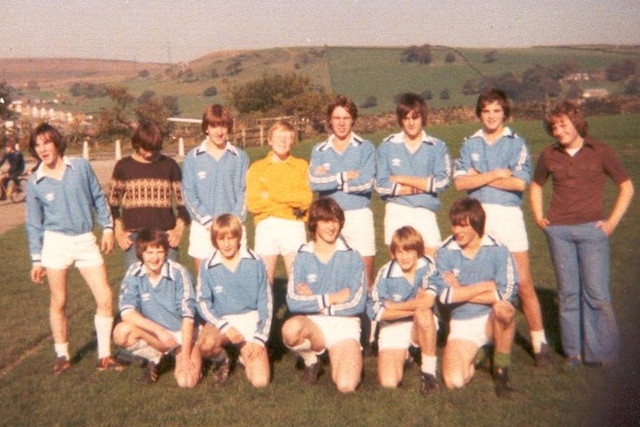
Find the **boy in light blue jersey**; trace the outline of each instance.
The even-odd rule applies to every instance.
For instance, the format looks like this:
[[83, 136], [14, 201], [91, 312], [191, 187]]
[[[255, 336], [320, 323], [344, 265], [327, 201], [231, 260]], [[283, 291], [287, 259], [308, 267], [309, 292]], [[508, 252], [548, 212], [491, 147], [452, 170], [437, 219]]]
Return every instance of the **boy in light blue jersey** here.
[[213, 253], [214, 249], [211, 243], [209, 229], [214, 218], [222, 214], [229, 213], [244, 221], [246, 214], [245, 196], [246, 188], [246, 175], [250, 161], [246, 153], [229, 142], [228, 137], [233, 128], [233, 118], [227, 108], [217, 103], [208, 107], [203, 113], [202, 130], [206, 136], [200, 145], [190, 151], [185, 158], [183, 165], [183, 188], [186, 205], [192, 219], [190, 231], [190, 242], [188, 253], [194, 258], [196, 270], [198, 272], [201, 260], [210, 257]]
[[[43, 283], [46, 274], [51, 294], [49, 316], [57, 359], [53, 369], [54, 375], [59, 375], [70, 368], [70, 364], [66, 309], [67, 299], [67, 271], [74, 262], [93, 293], [97, 308], [94, 319], [98, 344], [98, 370], [122, 370], [121, 366], [111, 357], [110, 343], [113, 320], [112, 295], [100, 250], [110, 254], [114, 246], [113, 221], [105, 196], [88, 162], [83, 159], [70, 159], [64, 156], [66, 143], [59, 131], [45, 122], [34, 129], [29, 140], [29, 151], [40, 163], [38, 168], [28, 181], [26, 227], [32, 264], [31, 279], [38, 284]], [[100, 249], [92, 232], [94, 211], [98, 221], [104, 229]]]
[[386, 203], [384, 225], [385, 244], [389, 245], [394, 231], [404, 225], [410, 225], [420, 232], [425, 242], [425, 253], [432, 256], [441, 242], [441, 236], [438, 227], [435, 214], [442, 206], [437, 196], [449, 186], [451, 175], [451, 168], [449, 152], [444, 142], [425, 133], [423, 129], [427, 119], [427, 105], [418, 94], [406, 93], [401, 96], [396, 109], [398, 124], [403, 127], [401, 132], [389, 136], [378, 146], [376, 156], [376, 190]]
[[247, 378], [254, 387], [266, 387], [270, 380], [270, 369], [266, 345], [269, 338], [272, 320], [273, 303], [271, 287], [268, 283], [266, 267], [260, 258], [251, 250], [240, 245], [243, 231], [240, 220], [231, 214], [223, 214], [214, 220], [211, 229], [211, 241], [216, 250], [211, 258], [202, 261], [197, 283], [197, 298], [199, 315], [206, 321], [199, 336], [198, 343], [202, 356], [212, 358], [213, 369], [211, 384], [216, 385], [223, 385], [228, 378], [230, 365], [225, 346], [235, 345], [240, 351], [240, 362], [244, 365]]
[[289, 311], [295, 314], [284, 323], [282, 333], [284, 344], [299, 354], [305, 365], [302, 382], [308, 385], [316, 384], [321, 368], [317, 355], [328, 349], [332, 370], [332, 379], [339, 391], [345, 393], [355, 391], [360, 382], [362, 367], [362, 355], [360, 345], [360, 316], [364, 311], [366, 299], [364, 267], [360, 255], [348, 246], [339, 234], [344, 223], [344, 212], [333, 198], [322, 198], [314, 201], [309, 210], [308, 230], [314, 239], [298, 251], [289, 280], [286, 299]]
[[122, 282], [119, 299], [119, 306], [122, 322], [118, 323], [113, 332], [114, 342], [148, 361], [141, 382], [153, 385], [159, 378], [159, 365], [163, 356], [169, 353], [175, 355], [176, 364], [174, 374], [177, 384], [181, 387], [195, 387], [200, 378], [201, 368], [201, 358], [195, 342], [195, 332], [194, 319], [196, 312], [195, 292], [191, 276], [187, 269], [178, 263], [168, 259], [170, 245], [167, 233], [160, 230], [141, 230], [134, 243], [136, 255], [140, 260], [129, 268]]
[[546, 367], [551, 365], [551, 357], [544, 330], [540, 305], [533, 284], [530, 268], [527, 234], [521, 208], [523, 193], [531, 178], [531, 162], [529, 152], [524, 140], [505, 125], [505, 121], [511, 117], [511, 110], [506, 94], [498, 89], [488, 89], [479, 96], [476, 107], [476, 114], [484, 127], [463, 143], [454, 172], [454, 184], [457, 190], [467, 190], [469, 196], [480, 201], [487, 216], [486, 231], [509, 249], [516, 263], [520, 279], [519, 293], [524, 313], [530, 329], [531, 340], [536, 366]]
[[484, 234], [485, 213], [480, 203], [476, 199], [464, 198], [454, 202], [448, 214], [452, 225], [452, 236], [445, 240], [437, 254], [436, 261], [437, 273], [429, 278], [429, 291], [439, 295], [439, 300], [450, 309], [450, 331], [442, 358], [442, 370], [443, 380], [447, 388], [461, 388], [470, 382], [474, 374], [476, 356], [480, 348], [493, 342], [495, 346], [493, 361], [493, 375], [496, 394], [500, 397], [508, 395], [513, 389], [508, 374], [511, 358], [511, 349], [515, 333], [515, 309], [512, 302], [516, 295], [518, 278], [514, 263], [508, 250], [489, 235]]
[[433, 394], [440, 390], [436, 378], [436, 341], [437, 321], [433, 312], [435, 296], [432, 292], [426, 292], [429, 277], [435, 273], [435, 263], [432, 258], [424, 256], [424, 242], [421, 235], [412, 227], [404, 226], [395, 231], [390, 246], [391, 260], [380, 269], [367, 300], [367, 314], [373, 320], [379, 322], [378, 353], [378, 381], [384, 387], [395, 388], [399, 386], [403, 378], [404, 366], [410, 346], [417, 347], [421, 350], [421, 382], [420, 393], [426, 396]]
[[[374, 222], [370, 204], [375, 178], [375, 148], [372, 143], [360, 137], [352, 130], [358, 115], [358, 108], [352, 100], [342, 95], [337, 95], [327, 108], [327, 119], [332, 133], [327, 140], [316, 145], [312, 150], [309, 171], [309, 182], [311, 189], [321, 197], [331, 197], [339, 204], [345, 215], [345, 222], [341, 233], [348, 245], [360, 253], [365, 267], [367, 290], [371, 288], [374, 278], [374, 263], [376, 251]], [[366, 315], [363, 313], [361, 342], [364, 348], [365, 354], [373, 354], [372, 345], [375, 331]]]

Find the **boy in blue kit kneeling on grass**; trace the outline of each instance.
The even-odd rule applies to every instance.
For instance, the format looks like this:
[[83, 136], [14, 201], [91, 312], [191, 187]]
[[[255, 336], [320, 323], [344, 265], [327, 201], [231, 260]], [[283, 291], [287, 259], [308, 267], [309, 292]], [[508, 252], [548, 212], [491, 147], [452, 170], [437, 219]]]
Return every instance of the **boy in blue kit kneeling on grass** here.
[[347, 245], [340, 235], [345, 220], [344, 213], [336, 201], [331, 198], [314, 200], [309, 209], [308, 229], [314, 240], [301, 247], [296, 256], [289, 280], [286, 299], [289, 310], [295, 315], [284, 323], [282, 330], [284, 344], [297, 353], [303, 359], [305, 366], [302, 382], [307, 385], [316, 385], [322, 367], [317, 356], [327, 350], [331, 365], [332, 379], [339, 391], [345, 393], [355, 391], [360, 383], [363, 363], [360, 342], [361, 327], [360, 316], [364, 311], [366, 299], [364, 266], [361, 256]]
[[195, 387], [200, 378], [201, 368], [201, 357], [195, 343], [194, 319], [196, 312], [195, 293], [191, 276], [184, 266], [167, 258], [170, 246], [167, 233], [160, 230], [141, 230], [134, 243], [136, 255], [140, 261], [132, 265], [128, 270], [122, 282], [119, 300], [119, 306], [122, 322], [116, 325], [113, 334], [114, 342], [134, 354], [147, 360], [146, 370], [140, 382], [153, 385], [159, 378], [159, 365], [163, 356], [169, 353], [175, 355], [175, 379], [180, 387]]
[[424, 255], [424, 242], [420, 233], [410, 226], [403, 226], [394, 232], [390, 246], [391, 260], [380, 269], [367, 300], [367, 313], [372, 320], [379, 322], [378, 351], [378, 381], [383, 387], [392, 388], [398, 387], [402, 381], [409, 346], [419, 347], [421, 352], [421, 382], [420, 393], [426, 396], [439, 392], [439, 386], [436, 380], [436, 346], [437, 320], [433, 312], [435, 297], [434, 292], [427, 292], [428, 278], [435, 273], [435, 263], [433, 259]]
[[493, 344], [495, 349], [492, 362], [495, 391], [498, 397], [508, 396], [513, 390], [508, 373], [515, 330], [515, 309], [512, 302], [517, 294], [518, 277], [515, 263], [508, 250], [489, 235], [484, 233], [486, 215], [479, 201], [470, 197], [456, 200], [450, 209], [449, 216], [452, 227], [452, 235], [443, 243], [436, 256], [436, 274], [430, 277], [429, 287], [439, 295], [440, 300], [450, 311], [450, 330], [442, 357], [442, 375], [444, 383], [448, 389], [462, 388], [472, 380], [475, 372], [476, 356], [483, 346]]
[[265, 266], [261, 259], [251, 250], [241, 246], [242, 234], [242, 224], [238, 218], [230, 214], [223, 214], [216, 218], [211, 227], [211, 240], [215, 250], [213, 256], [203, 261], [200, 268], [197, 284], [197, 297], [199, 313], [206, 322], [200, 332], [198, 343], [202, 356], [212, 359], [211, 385], [222, 385], [227, 381], [230, 368], [229, 358], [224, 347], [236, 346], [240, 351], [239, 361], [245, 368], [247, 378], [254, 387], [266, 387], [270, 380], [270, 368], [266, 345], [269, 338], [272, 319], [273, 300]]

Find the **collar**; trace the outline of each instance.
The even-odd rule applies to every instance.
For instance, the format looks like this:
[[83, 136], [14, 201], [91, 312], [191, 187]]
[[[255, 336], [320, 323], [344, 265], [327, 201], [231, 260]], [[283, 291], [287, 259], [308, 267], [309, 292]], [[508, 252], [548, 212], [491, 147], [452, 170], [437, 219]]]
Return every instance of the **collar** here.
[[[325, 151], [331, 149], [335, 149], [333, 143], [335, 139], [335, 135], [333, 134], [317, 149], [320, 151]], [[351, 131], [351, 137], [349, 143], [349, 145], [356, 147], [363, 143], [364, 139], [355, 133]]]
[[[238, 157], [239, 153], [236, 147], [232, 145], [230, 141], [227, 141], [224, 150], [229, 152], [234, 155]], [[198, 147], [196, 147], [195, 155], [198, 156], [198, 155], [206, 153], [206, 147], [207, 139], [204, 139]]]
[[[350, 251], [352, 250], [341, 235], [340, 235], [336, 241], [335, 251]], [[315, 243], [314, 241], [310, 241], [303, 245], [302, 245], [298, 252], [314, 253]]]
[[[389, 142], [399, 144], [404, 144], [404, 133], [402, 130], [401, 132], [389, 135], [383, 142]], [[427, 144], [432, 145], [436, 144], [439, 140], [433, 136], [429, 135], [423, 130], [421, 134], [421, 142]]]
[[[37, 183], [39, 182], [47, 176], [44, 172], [44, 163], [41, 162], [35, 172], [35, 182]], [[63, 156], [63, 162], [66, 167], [71, 167], [69, 168], [74, 169], [74, 166], [69, 157]]]
[[[516, 138], [517, 134], [510, 129], [511, 128], [505, 126], [503, 129], [502, 134], [503, 137]], [[478, 131], [473, 134], [470, 138], [480, 137], [484, 139], [485, 134], [483, 129], [479, 129]]]
[[[583, 146], [580, 148], [588, 147], [586, 148], [594, 149], [595, 145], [592, 139], [584, 136], [583, 141]], [[556, 142], [551, 147], [557, 151], [564, 152], [566, 151], [564, 147], [563, 147], [560, 143]]]
[[[175, 276], [174, 269], [171, 267], [169, 259], [162, 265], [160, 273], [161, 277], [166, 278], [170, 280], [175, 280]], [[148, 274], [144, 266], [142, 261], [138, 261], [138, 262], [134, 264], [132, 275], [136, 277], [144, 277], [148, 275]]]
[[[206, 268], [210, 268], [214, 267], [223, 263], [223, 258], [219, 251], [215, 250], [214, 254], [209, 259], [206, 263]], [[246, 248], [241, 246], [240, 251], [239, 249], [240, 255], [240, 260], [245, 259], [256, 259], [257, 257], [252, 251]]]
[[[482, 236], [480, 247], [490, 246], [502, 246], [494, 237], [486, 233]], [[450, 235], [444, 242], [441, 246], [451, 250], [457, 250], [461, 251], [462, 249], [457, 243], [453, 235]]]

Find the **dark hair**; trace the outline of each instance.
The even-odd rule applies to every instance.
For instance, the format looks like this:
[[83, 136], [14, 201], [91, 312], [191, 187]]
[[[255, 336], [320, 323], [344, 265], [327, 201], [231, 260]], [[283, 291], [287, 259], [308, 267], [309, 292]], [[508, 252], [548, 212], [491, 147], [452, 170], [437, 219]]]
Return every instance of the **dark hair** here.
[[206, 134], [209, 126], [217, 127], [218, 126], [225, 126], [230, 134], [233, 128], [233, 117], [230, 112], [229, 109], [222, 105], [218, 104], [214, 104], [207, 107], [203, 113], [202, 122], [202, 131]]
[[546, 132], [551, 136], [553, 136], [553, 125], [565, 115], [571, 122], [580, 136], [584, 138], [588, 135], [588, 125], [581, 108], [576, 104], [567, 100], [565, 100], [552, 106], [545, 114], [543, 121]]
[[397, 250], [412, 250], [416, 251], [419, 257], [424, 256], [424, 241], [422, 235], [414, 228], [410, 226], [403, 226], [395, 231], [393, 234], [389, 249], [393, 257], [395, 258], [395, 254]]
[[154, 230], [144, 229], [139, 231], [135, 242], [135, 253], [137, 258], [142, 261], [142, 254], [150, 247], [161, 247], [168, 253], [170, 246], [167, 233], [161, 230]]
[[511, 108], [510, 103], [506, 94], [504, 91], [496, 88], [490, 88], [482, 91], [478, 98], [476, 105], [476, 116], [480, 119], [482, 110], [486, 105], [494, 102], [498, 102], [501, 106], [503, 110], [505, 119], [511, 118]]
[[420, 95], [413, 93], [404, 93], [399, 98], [396, 108], [396, 112], [398, 124], [401, 126], [405, 117], [412, 112], [417, 112], [422, 117], [422, 125], [426, 126], [428, 111], [426, 103]]
[[159, 152], [162, 150], [163, 138], [160, 128], [155, 122], [143, 119], [138, 122], [133, 135], [132, 136], [132, 147], [135, 152], [141, 149], [152, 152]]
[[466, 197], [457, 200], [453, 203], [449, 211], [449, 218], [452, 225], [458, 225], [463, 226], [469, 224], [481, 238], [484, 234], [486, 214], [480, 202], [476, 199]]
[[314, 238], [316, 231], [318, 221], [327, 221], [338, 220], [341, 231], [345, 221], [344, 213], [343, 211], [335, 200], [331, 198], [326, 197], [324, 198], [316, 199], [310, 206], [308, 211], [309, 215], [307, 226], [309, 232]]
[[343, 95], [337, 95], [330, 103], [327, 108], [327, 119], [330, 125], [332, 115], [334, 111], [337, 107], [343, 107], [351, 116], [354, 123], [358, 116], [358, 110], [356, 104], [349, 98]]
[[66, 149], [66, 140], [56, 128], [46, 122], [39, 125], [31, 132], [28, 149], [30, 154], [36, 159], [41, 160], [38, 155], [35, 148], [37, 141], [37, 137], [44, 136], [54, 144], [59, 155], [63, 156]]

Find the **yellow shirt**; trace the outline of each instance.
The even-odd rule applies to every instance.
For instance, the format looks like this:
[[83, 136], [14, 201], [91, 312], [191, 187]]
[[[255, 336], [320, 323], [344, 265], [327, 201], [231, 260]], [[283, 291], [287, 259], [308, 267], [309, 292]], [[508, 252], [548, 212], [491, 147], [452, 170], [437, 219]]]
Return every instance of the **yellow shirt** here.
[[[309, 164], [304, 160], [290, 156], [284, 161], [279, 160], [271, 151], [266, 157], [253, 163], [248, 169], [246, 181], [247, 189], [246, 197], [248, 210], [252, 213], [255, 225], [261, 220], [271, 216], [287, 219], [307, 220], [306, 212], [312, 201], [313, 196], [308, 183], [308, 174]], [[304, 215], [296, 217], [295, 208], [304, 211]]]

